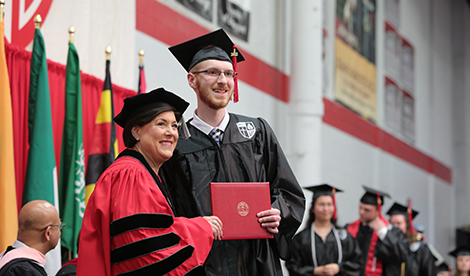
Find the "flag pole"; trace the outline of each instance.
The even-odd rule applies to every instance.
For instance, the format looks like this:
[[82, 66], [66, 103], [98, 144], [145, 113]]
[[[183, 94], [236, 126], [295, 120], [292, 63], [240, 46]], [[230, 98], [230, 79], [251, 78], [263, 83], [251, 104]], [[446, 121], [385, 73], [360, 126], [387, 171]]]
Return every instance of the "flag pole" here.
[[140, 49], [142, 50], [139, 50], [138, 55], [139, 53], [139, 66], [142, 67], [143, 65], [143, 58], [145, 53], [144, 50]]
[[74, 42], [74, 36], [75, 30], [73, 26], [71, 26], [68, 31], [69, 33], [69, 43], [73, 44]]
[[35, 23], [35, 27], [36, 29], [40, 29], [42, 21], [42, 18], [40, 14], [37, 14], [35, 17], [34, 21]]
[[108, 45], [105, 50], [106, 56], [106, 60], [110, 60], [110, 56], [112, 51], [111, 47]]
[[5, 0], [0, 0], [0, 22], [2, 22], [4, 17], [4, 10]]

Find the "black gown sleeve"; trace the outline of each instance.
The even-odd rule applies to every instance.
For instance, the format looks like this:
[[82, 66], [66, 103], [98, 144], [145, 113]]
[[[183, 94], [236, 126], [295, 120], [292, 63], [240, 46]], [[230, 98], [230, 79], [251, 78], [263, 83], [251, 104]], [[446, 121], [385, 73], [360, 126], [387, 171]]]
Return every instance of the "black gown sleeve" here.
[[388, 227], [388, 232], [382, 241], [379, 237], [375, 250], [375, 256], [381, 260], [383, 264], [388, 265], [395, 265], [399, 266], [401, 263], [406, 262], [409, 252], [409, 243], [407, 238], [400, 229], [399, 229], [394, 226]]
[[357, 276], [361, 273], [362, 262], [361, 251], [357, 242], [351, 235], [350, 233], [345, 230], [341, 229], [340, 231], [344, 231], [347, 235], [345, 239], [341, 240], [343, 252], [343, 262], [339, 265], [340, 269], [340, 273], [337, 275], [348, 276]]
[[288, 270], [290, 276], [312, 276], [314, 269], [312, 257], [310, 227], [297, 234], [293, 239], [292, 246], [292, 258], [285, 263]]
[[265, 143], [263, 161], [265, 163], [266, 175], [271, 187], [271, 197], [272, 207], [281, 210], [281, 220], [279, 228], [278, 226], [279, 233], [274, 235], [281, 259], [288, 260], [291, 256], [290, 246], [293, 237], [302, 221], [305, 208], [305, 200], [303, 192], [282, 150], [278, 141], [268, 123], [264, 119], [259, 118], [264, 128], [263, 139]]
[[423, 243], [420, 247], [417, 252], [418, 257], [417, 259], [419, 263], [419, 268], [421, 270], [411, 274], [408, 275], [435, 275], [437, 274], [436, 267], [434, 264], [434, 258], [428, 246], [427, 245]]

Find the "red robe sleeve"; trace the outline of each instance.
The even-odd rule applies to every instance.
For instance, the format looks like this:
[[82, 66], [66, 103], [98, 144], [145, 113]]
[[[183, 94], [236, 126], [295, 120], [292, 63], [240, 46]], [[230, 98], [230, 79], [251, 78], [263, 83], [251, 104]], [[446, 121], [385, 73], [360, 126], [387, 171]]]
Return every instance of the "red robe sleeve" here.
[[102, 275], [160, 275], [183, 275], [191, 271], [200, 269], [211, 249], [213, 238], [211, 226], [204, 218], [200, 217], [190, 219], [182, 217], [174, 217], [172, 211], [165, 198], [152, 176], [138, 160], [131, 157], [120, 157], [101, 176], [87, 205], [82, 225], [79, 249], [78, 268], [77, 272], [79, 276]]

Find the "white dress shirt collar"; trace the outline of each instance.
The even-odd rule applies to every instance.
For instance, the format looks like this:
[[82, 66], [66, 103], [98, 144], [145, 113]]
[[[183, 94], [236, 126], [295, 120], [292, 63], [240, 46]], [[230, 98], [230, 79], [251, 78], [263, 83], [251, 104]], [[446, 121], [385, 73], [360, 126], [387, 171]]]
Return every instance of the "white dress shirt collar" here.
[[225, 132], [226, 129], [228, 125], [230, 117], [227, 110], [225, 110], [225, 115], [223, 119], [219, 125], [215, 127], [213, 127], [208, 124], [198, 117], [196, 113], [197, 110], [195, 110], [193, 116], [193, 118], [190, 123], [192, 125], [207, 135], [211, 132], [213, 128], [219, 129]]

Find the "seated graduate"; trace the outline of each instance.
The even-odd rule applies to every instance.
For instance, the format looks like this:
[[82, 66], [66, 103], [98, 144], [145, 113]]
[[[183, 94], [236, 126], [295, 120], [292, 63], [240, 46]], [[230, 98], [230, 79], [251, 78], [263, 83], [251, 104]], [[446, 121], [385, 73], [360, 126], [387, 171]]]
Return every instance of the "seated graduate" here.
[[293, 240], [292, 258], [286, 262], [286, 266], [291, 276], [312, 275], [359, 275], [361, 267], [361, 252], [354, 238], [344, 229], [339, 229], [336, 225], [337, 216], [336, 215], [335, 193], [343, 191], [326, 184], [322, 184], [305, 188], [313, 192], [313, 196], [308, 223], [308, 227], [296, 235]]
[[456, 258], [456, 271], [454, 275], [455, 276], [470, 276], [470, 246], [468, 245], [460, 245], [454, 250], [448, 253], [452, 256]]
[[384, 197], [390, 197], [388, 194], [363, 185], [365, 192], [359, 203], [359, 212], [360, 218], [346, 227], [348, 231], [357, 241], [361, 249], [363, 261], [360, 275], [377, 276], [400, 275], [401, 265], [407, 260], [409, 249], [409, 244], [407, 239], [401, 230], [395, 227], [384, 218], [381, 213], [381, 207], [384, 201]]
[[198, 275], [210, 251], [214, 239], [220, 239], [222, 235], [222, 222], [215, 216], [188, 218], [175, 216], [174, 206], [164, 180], [159, 173], [160, 166], [172, 156], [178, 139], [178, 126], [185, 126], [178, 123], [189, 104], [178, 96], [162, 88], [158, 88], [148, 93], [136, 95], [125, 99], [123, 109], [114, 119], [117, 124], [124, 128], [123, 137], [126, 148], [101, 175], [87, 205], [81, 230], [77, 274], [80, 276], [101, 275], [184, 275], [188, 272], [192, 275]]
[[393, 225], [401, 230], [407, 236], [410, 246], [409, 256], [404, 266], [402, 265], [401, 275], [411, 276], [418, 275], [436, 275], [436, 267], [434, 263], [435, 259], [431, 251], [423, 241], [421, 233], [417, 232], [413, 226], [413, 219], [417, 216], [419, 212], [396, 202], [392, 206], [387, 213], [390, 217], [390, 221]]

